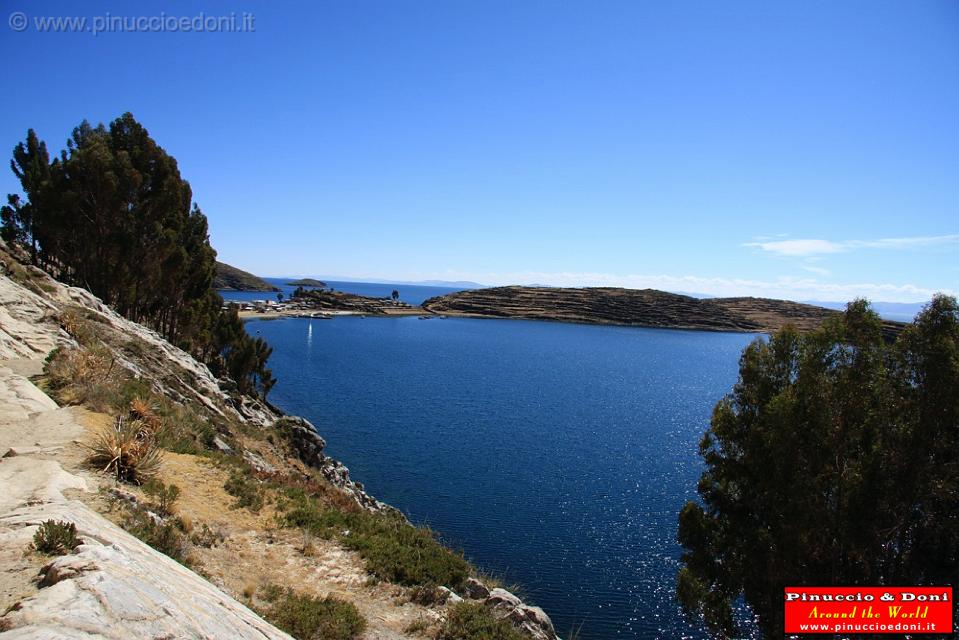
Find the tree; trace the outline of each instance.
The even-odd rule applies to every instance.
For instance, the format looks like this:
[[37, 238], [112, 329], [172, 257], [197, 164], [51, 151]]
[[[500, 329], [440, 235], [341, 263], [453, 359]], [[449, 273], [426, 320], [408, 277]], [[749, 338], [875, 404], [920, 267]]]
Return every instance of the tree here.
[[33, 261], [67, 284], [85, 287], [128, 318], [151, 326], [172, 342], [221, 371], [230, 370], [241, 388], [266, 394], [273, 380], [265, 366], [270, 349], [255, 344], [246, 334], [241, 322], [222, 309], [223, 299], [212, 289], [216, 254], [210, 244], [207, 218], [194, 202], [189, 183], [181, 177], [175, 159], [166, 153], [129, 112], [109, 124], [95, 127], [84, 121], [74, 129], [65, 149], [51, 162], [44, 143], [30, 129], [26, 141], [15, 146], [11, 167], [20, 182], [26, 201], [17, 194], [8, 195], [8, 204], [0, 209], [3, 238], [30, 248]]
[[277, 298], [278, 302], [282, 302], [284, 298], [284, 294], [282, 292], [278, 292], [280, 293], [277, 293]]
[[398, 301], [399, 297], [399, 292], [395, 288], [392, 292], [391, 296], [394, 303]]
[[8, 195], [8, 205], [4, 206], [1, 213], [3, 227], [2, 236], [6, 241], [17, 242], [29, 247], [33, 264], [37, 263], [37, 243], [36, 232], [37, 220], [36, 211], [43, 206], [43, 194], [49, 190], [50, 180], [50, 162], [45, 143], [39, 140], [33, 129], [28, 129], [26, 141], [18, 144], [13, 151], [13, 158], [10, 163], [11, 169], [18, 179], [28, 199], [27, 203], [22, 203], [18, 195], [14, 194]]
[[678, 538], [684, 549], [676, 594], [686, 610], [701, 615], [712, 630], [727, 637], [737, 632], [731, 605], [742, 595], [751, 607], [767, 637], [782, 635], [782, 587], [791, 584], [854, 585], [932, 584], [955, 583], [959, 575], [959, 380], [959, 312], [954, 298], [937, 296], [891, 346], [883, 341], [879, 318], [864, 301], [851, 302], [844, 314], [806, 336], [788, 328], [750, 345], [741, 356], [739, 380], [731, 394], [718, 403], [699, 449], [707, 465], [698, 485], [702, 503], [689, 502], [680, 513]]

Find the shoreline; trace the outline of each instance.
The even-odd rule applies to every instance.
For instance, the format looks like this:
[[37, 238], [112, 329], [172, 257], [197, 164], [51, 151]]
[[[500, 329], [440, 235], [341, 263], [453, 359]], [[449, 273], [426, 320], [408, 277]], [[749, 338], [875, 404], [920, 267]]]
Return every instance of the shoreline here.
[[416, 306], [415, 308], [398, 308], [394, 310], [383, 310], [382, 312], [374, 313], [346, 310], [305, 311], [299, 310], [258, 312], [259, 311], [238, 311], [238, 315], [241, 320], [271, 320], [289, 318], [295, 318], [325, 320], [343, 316], [386, 317], [431, 316], [437, 315]]
[[768, 331], [745, 329], [722, 329], [683, 325], [672, 325], [668, 326], [617, 322], [613, 321], [596, 321], [555, 317], [506, 316], [454, 311], [446, 311], [438, 313], [417, 307], [415, 308], [404, 308], [378, 313], [369, 313], [346, 310], [334, 310], [309, 312], [303, 311], [239, 311], [238, 315], [242, 321], [257, 320], [263, 321], [295, 318], [304, 319], [327, 320], [338, 317], [359, 316], [372, 318], [405, 317], [417, 316], [425, 319], [442, 318], [460, 318], [490, 320], [513, 320], [604, 327], [613, 327], [718, 333], [727, 333], [742, 334], [747, 333], [768, 334]]

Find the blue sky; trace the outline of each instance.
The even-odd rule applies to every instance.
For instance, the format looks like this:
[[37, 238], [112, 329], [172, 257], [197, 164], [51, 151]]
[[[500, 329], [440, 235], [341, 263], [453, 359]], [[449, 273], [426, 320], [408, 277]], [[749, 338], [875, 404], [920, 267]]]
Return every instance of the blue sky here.
[[[406, 280], [467, 279], [489, 284], [623, 285], [722, 295], [762, 295], [807, 300], [841, 300], [860, 295], [883, 301], [924, 301], [935, 291], [959, 292], [959, 3], [949, 0], [747, 2], [743, 1], [337, 0], [306, 3], [84, 2], [1, 0], [0, 47], [6, 91], [0, 106], [0, 152], [5, 156], [31, 126], [57, 151], [80, 120], [107, 121], [129, 109], [177, 160], [211, 226], [211, 238], [222, 260], [262, 275], [314, 275]], [[252, 13], [254, 31], [242, 33], [39, 33], [35, 19], [49, 16], [194, 17]], [[0, 172], [0, 191], [18, 190], [12, 173]], [[26, 30], [13, 31], [14, 12], [26, 15]]]

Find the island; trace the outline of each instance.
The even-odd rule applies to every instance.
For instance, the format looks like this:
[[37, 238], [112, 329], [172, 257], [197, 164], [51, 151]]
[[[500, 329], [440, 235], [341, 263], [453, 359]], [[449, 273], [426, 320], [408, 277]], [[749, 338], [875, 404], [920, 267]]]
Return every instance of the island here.
[[302, 278], [287, 283], [288, 286], [312, 287], [319, 288], [324, 288], [327, 286], [325, 282], [316, 279], [310, 278]]
[[[429, 313], [451, 316], [531, 319], [594, 324], [718, 331], [770, 333], [790, 324], [802, 331], [813, 330], [839, 311], [813, 305], [781, 300], [748, 297], [703, 299], [651, 289], [635, 289], [600, 287], [569, 288], [518, 286], [504, 286], [457, 292], [428, 299], [421, 305]], [[896, 335], [904, 325], [898, 322], [884, 321], [884, 332], [890, 337]]]
[[281, 290], [253, 274], [218, 261], [215, 264], [215, 272], [213, 284], [213, 289], [231, 291], [253, 291], [276, 292]]

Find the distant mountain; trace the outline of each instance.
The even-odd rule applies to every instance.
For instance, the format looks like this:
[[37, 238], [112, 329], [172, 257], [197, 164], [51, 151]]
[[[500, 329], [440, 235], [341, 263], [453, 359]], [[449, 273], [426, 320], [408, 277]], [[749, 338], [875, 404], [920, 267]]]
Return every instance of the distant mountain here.
[[449, 288], [472, 289], [483, 288], [488, 286], [470, 281], [421, 280], [417, 281], [389, 280], [374, 278], [359, 278], [344, 276], [325, 276], [329, 282], [350, 282], [379, 284], [415, 286], [428, 286]]
[[[878, 302], [870, 302], [871, 306], [883, 319], [906, 322], [911, 322], [922, 309], [926, 303], [922, 302], [912, 303]], [[841, 310], [845, 310], [847, 303], [843, 302], [827, 302], [811, 301], [807, 304], [813, 304], [832, 309]]]
[[408, 284], [426, 286], [432, 286], [450, 288], [476, 289], [485, 287], [485, 285], [470, 281], [455, 281], [433, 280], [424, 280], [401, 284]]
[[216, 271], [213, 283], [214, 288], [218, 290], [239, 291], [280, 291], [280, 289], [268, 283], [262, 279], [252, 274], [227, 264], [220, 262], [216, 262]]

